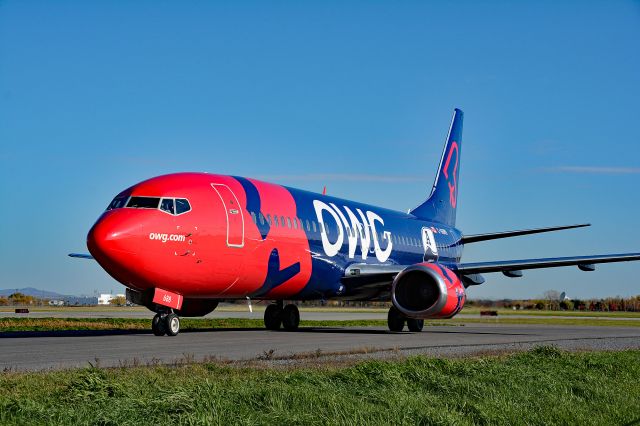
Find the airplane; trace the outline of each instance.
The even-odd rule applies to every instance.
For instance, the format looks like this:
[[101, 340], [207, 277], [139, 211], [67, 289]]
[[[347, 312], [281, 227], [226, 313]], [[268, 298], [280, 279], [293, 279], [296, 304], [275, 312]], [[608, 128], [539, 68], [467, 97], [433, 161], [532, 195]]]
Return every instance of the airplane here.
[[595, 264], [640, 260], [640, 253], [514, 260], [466, 263], [461, 262], [464, 245], [485, 241], [590, 226], [582, 224], [482, 234], [466, 235], [455, 227], [458, 198], [463, 119], [463, 112], [455, 108], [434, 184], [426, 200], [406, 213], [306, 191], [244, 177], [202, 173], [177, 173], [154, 177], [127, 188], [115, 197], [90, 230], [87, 237], [88, 254], [69, 254], [73, 257], [95, 259], [106, 272], [125, 286], [127, 300], [156, 312], [150, 327], [156, 336], [176, 336], [180, 329], [180, 317], [203, 316], [213, 311], [221, 301], [242, 299], [271, 301], [264, 313], [264, 324], [267, 330], [298, 330], [301, 314], [293, 301], [341, 299], [352, 301], [391, 301], [387, 319], [389, 331], [400, 332], [406, 327], [413, 332], [421, 332], [426, 318], [452, 318], [464, 307], [468, 287], [484, 283], [483, 274], [500, 272], [509, 277], [521, 277], [523, 270], [576, 265], [582, 271], [595, 271]]

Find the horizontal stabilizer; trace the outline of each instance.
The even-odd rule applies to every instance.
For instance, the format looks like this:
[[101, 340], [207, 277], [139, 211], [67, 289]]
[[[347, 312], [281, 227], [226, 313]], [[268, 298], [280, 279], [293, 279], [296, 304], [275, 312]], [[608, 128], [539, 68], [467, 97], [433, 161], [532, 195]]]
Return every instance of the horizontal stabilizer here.
[[600, 255], [588, 256], [565, 257], [553, 258], [529, 259], [471, 263], [462, 263], [457, 266], [456, 272], [463, 275], [484, 273], [517, 271], [529, 269], [536, 269], [569, 266], [578, 266], [582, 270], [593, 270], [593, 264], [632, 261], [636, 261], [640, 260], [640, 253], [631, 253], [627, 254]]
[[579, 224], [575, 225], [561, 226], [553, 227], [539, 228], [524, 230], [509, 231], [503, 232], [482, 234], [468, 235], [462, 237], [461, 244], [466, 244], [483, 241], [506, 238], [525, 235], [557, 231], [590, 226], [590, 224]]
[[75, 253], [72, 253], [68, 254], [68, 256], [74, 258], [91, 259], [95, 259], [89, 254]]

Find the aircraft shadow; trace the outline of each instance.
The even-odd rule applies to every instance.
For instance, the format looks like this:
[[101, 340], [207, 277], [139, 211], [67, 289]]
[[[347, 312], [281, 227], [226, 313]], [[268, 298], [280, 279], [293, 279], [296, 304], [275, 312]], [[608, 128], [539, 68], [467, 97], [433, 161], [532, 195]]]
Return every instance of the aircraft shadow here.
[[[401, 335], [416, 334], [459, 334], [482, 335], [500, 335], [523, 336], [529, 334], [523, 333], [493, 332], [485, 331], [468, 331], [457, 328], [454, 330], [435, 330], [428, 327], [425, 327], [421, 333], [419, 332], [404, 331], [400, 332], [392, 332], [388, 330], [373, 329], [375, 330], [366, 329], [332, 328], [301, 328], [296, 332], [324, 333], [347, 334], [376, 334], [393, 335], [397, 334]], [[287, 332], [283, 330], [282, 332]]]

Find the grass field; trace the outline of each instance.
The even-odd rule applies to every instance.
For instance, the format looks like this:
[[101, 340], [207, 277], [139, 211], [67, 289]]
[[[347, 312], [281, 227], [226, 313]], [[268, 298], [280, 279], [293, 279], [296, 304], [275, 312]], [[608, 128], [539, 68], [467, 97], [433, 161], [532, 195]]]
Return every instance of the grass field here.
[[[0, 318], [0, 333], [7, 332], [37, 332], [75, 330], [150, 330], [150, 320], [130, 318]], [[640, 327], [640, 321], [621, 321], [602, 319], [542, 318], [479, 318], [475, 319], [462, 319], [425, 321], [425, 326], [463, 326], [467, 324], [552, 325], [577, 326], [599, 326]], [[257, 319], [225, 318], [227, 319], [181, 319], [181, 330], [202, 330], [222, 328], [264, 328], [263, 320]], [[302, 320], [300, 327], [332, 327], [336, 328], [351, 327], [387, 327], [386, 320]]]
[[[132, 318], [36, 318], [14, 317], [0, 317], [0, 333], [5, 332], [84, 330], [150, 330], [150, 319]], [[435, 320], [425, 321], [425, 326], [463, 326], [467, 324], [557, 325], [574, 326], [578, 325], [587, 326], [621, 326], [640, 327], [640, 321], [630, 320], [621, 321], [605, 318], [549, 318], [542, 316], [533, 318], [488, 317], [484, 318], [467, 318], [447, 320]], [[181, 323], [181, 330], [203, 330], [221, 328], [264, 328], [263, 319], [221, 318], [182, 318]], [[301, 320], [301, 327], [356, 327], [369, 326], [386, 327], [386, 320]]]
[[[470, 306], [464, 308], [460, 314], [475, 315], [479, 315], [482, 310], [495, 310], [501, 316], [525, 315], [530, 316], [596, 317], [636, 318], [640, 319], [640, 312], [624, 312], [578, 311], [556, 311], [534, 310], [523, 310], [480, 308]], [[61, 307], [39, 306], [34, 307], [29, 307], [30, 312], [54, 312], [58, 313], [69, 312], [103, 312], [107, 313], [128, 312], [148, 312], [147, 308], [140, 306], [127, 307], [107, 306], [87, 306], [73, 307], [65, 306]], [[378, 313], [385, 314], [389, 308], [367, 308], [345, 307], [314, 307], [300, 306], [301, 312], [331, 312], [354, 313]], [[247, 305], [228, 304], [222, 304], [216, 308], [216, 312], [247, 312]], [[255, 303], [252, 308], [256, 312], [263, 312], [266, 306], [264, 303]], [[4, 306], [0, 308], [0, 312], [13, 312], [15, 307], [10, 307]]]
[[[150, 330], [151, 324], [151, 319], [127, 318], [22, 318], [6, 317], [0, 319], [0, 332], [31, 331], [87, 330]], [[262, 319], [225, 318], [220, 319], [216, 318], [181, 318], [181, 330], [202, 330], [220, 328], [264, 328], [264, 323]], [[356, 320], [336, 321], [332, 320], [322, 321], [306, 321], [302, 320], [301, 327], [343, 327], [366, 326], [379, 326], [386, 325], [386, 321], [378, 320]]]
[[72, 371], [0, 374], [0, 424], [40, 425], [47, 424], [153, 425], [158, 424], [318, 424], [440, 424], [444, 425], [487, 424], [583, 424], [587, 425], [634, 424], [640, 420], [640, 385], [640, 351], [568, 353], [549, 347], [540, 347], [531, 351], [508, 356], [450, 360], [416, 357], [401, 361], [365, 361], [347, 367], [267, 368], [239, 368], [216, 363], [178, 365], [173, 367], [148, 367], [103, 369], [93, 368]]

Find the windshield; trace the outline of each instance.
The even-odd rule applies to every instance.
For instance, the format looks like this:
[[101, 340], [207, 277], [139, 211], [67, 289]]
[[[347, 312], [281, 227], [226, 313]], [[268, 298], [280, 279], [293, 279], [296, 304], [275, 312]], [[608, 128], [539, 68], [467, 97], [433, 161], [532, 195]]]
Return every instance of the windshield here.
[[129, 202], [127, 203], [127, 207], [136, 208], [142, 208], [157, 209], [160, 201], [160, 197], [147, 197], [135, 196], [130, 198]]
[[187, 212], [192, 209], [188, 200], [183, 198], [168, 198], [141, 196], [134, 196], [129, 198], [128, 196], [117, 196], [111, 203], [107, 209], [108, 210], [125, 207], [129, 208], [148, 209], [157, 209], [172, 215], [179, 215]]

